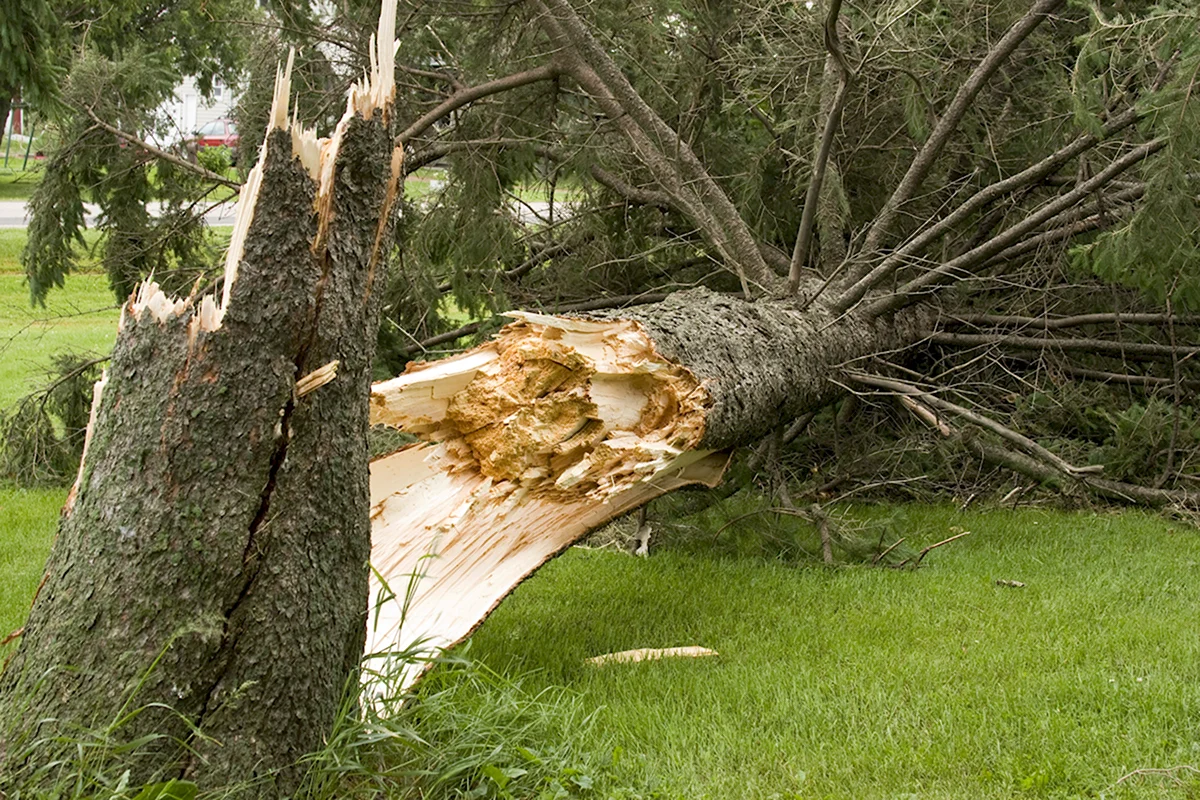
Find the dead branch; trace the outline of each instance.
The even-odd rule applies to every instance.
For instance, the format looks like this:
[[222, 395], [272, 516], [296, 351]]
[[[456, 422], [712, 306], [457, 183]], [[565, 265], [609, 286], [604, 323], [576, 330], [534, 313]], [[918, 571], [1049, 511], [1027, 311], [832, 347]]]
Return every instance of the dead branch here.
[[657, 660], [670, 657], [698, 658], [715, 656], [719, 655], [718, 651], [698, 646], [686, 646], [669, 648], [645, 648], [616, 652], [588, 658], [584, 662], [596, 666], [602, 666], [609, 663], [636, 663], [648, 660]]
[[1169, 359], [1174, 355], [1192, 357], [1200, 353], [1200, 346], [1174, 346], [1161, 344], [1113, 341], [1090, 338], [1066, 338], [1034, 337], [1011, 334], [979, 334], [936, 332], [927, 339], [930, 343], [944, 346], [965, 347], [1000, 347], [1018, 350], [1055, 350], [1065, 352], [1080, 351], [1138, 360], [1156, 360]]
[[[1102, 468], [1098, 466], [1075, 467], [1027, 437], [987, 417], [924, 390], [913, 384], [893, 379], [852, 371], [846, 373], [849, 378], [861, 384], [898, 393], [904, 398], [918, 398], [924, 403], [940, 410], [947, 411], [980, 427], [988, 430], [1069, 475], [1099, 472]], [[935, 417], [933, 423], [945, 437], [949, 435], [950, 427]], [[928, 414], [920, 414], [929, 423]]]
[[1090, 474], [1074, 474], [1064, 473], [1049, 464], [1041, 462], [1027, 455], [982, 441], [977, 437], [964, 434], [947, 425], [950, 433], [946, 438], [962, 443], [968, 450], [987, 462], [1013, 471], [1047, 485], [1059, 488], [1061, 479], [1066, 478], [1085, 489], [1101, 496], [1130, 503], [1159, 507], [1173, 505], [1189, 508], [1200, 508], [1200, 495], [1183, 491], [1147, 488]]
[[1170, 315], [1162, 313], [1131, 313], [1109, 312], [1056, 317], [1035, 317], [1015, 315], [959, 314], [942, 319], [942, 324], [964, 325], [976, 327], [996, 327], [1009, 326], [1047, 331], [1092, 325], [1143, 325], [1164, 326], [1171, 323], [1177, 326], [1200, 326], [1200, 315]]
[[[1065, 365], [1056, 367], [1071, 376], [1107, 383], [1116, 383], [1147, 387], [1166, 387], [1175, 385], [1175, 381], [1171, 378], [1143, 375], [1135, 375], [1109, 372]], [[1200, 381], [1182, 380], [1179, 386], [1189, 391], [1200, 391]]]
[[881, 560], [894, 550], [906, 540], [906, 537], [902, 537], [895, 542], [876, 554], [872, 561], [872, 565], [877, 565]]
[[620, 195], [633, 204], [638, 205], [657, 207], [666, 210], [674, 209], [674, 204], [671, 197], [668, 193], [633, 186], [599, 165], [593, 164], [590, 168], [590, 172], [597, 181]]
[[[912, 565], [914, 569], [920, 566], [921, 562], [926, 555], [933, 550], [947, 544], [964, 537], [970, 535], [971, 531], [962, 531], [962, 532], [924, 548], [920, 552]], [[896, 568], [902, 568], [908, 564], [909, 559], [906, 559], [896, 564]]]

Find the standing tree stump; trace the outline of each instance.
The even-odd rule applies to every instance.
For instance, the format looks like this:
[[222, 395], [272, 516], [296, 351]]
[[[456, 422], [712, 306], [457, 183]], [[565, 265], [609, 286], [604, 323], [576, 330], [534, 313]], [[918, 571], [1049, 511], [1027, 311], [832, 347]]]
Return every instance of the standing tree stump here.
[[290, 66], [278, 78], [268, 135], [240, 198], [221, 297], [170, 299], [151, 282], [126, 304], [109, 370], [98, 383], [83, 463], [19, 648], [0, 677], [0, 777], [0, 782], [20, 780], [55, 754], [48, 738], [84, 739], [106, 730], [115, 745], [153, 734], [155, 739], [129, 753], [110, 753], [117, 771], [127, 767], [136, 783], [182, 778], [209, 788], [252, 782], [252, 792], [275, 797], [293, 792], [301, 775], [297, 760], [319, 747], [357, 673], [365, 636], [369, 554], [368, 405], [387, 229], [402, 166], [390, 133], [395, 2], [385, 3], [371, 77], [350, 90], [346, 114], [328, 141], [287, 121]]

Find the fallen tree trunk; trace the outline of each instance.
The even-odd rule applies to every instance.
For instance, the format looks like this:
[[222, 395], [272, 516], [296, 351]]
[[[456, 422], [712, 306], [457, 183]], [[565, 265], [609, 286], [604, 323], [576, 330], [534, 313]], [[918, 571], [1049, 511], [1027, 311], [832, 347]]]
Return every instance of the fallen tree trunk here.
[[351, 89], [346, 114], [328, 141], [288, 123], [288, 72], [280, 74], [263, 151], [241, 194], [220, 297], [171, 299], [150, 282], [125, 307], [110, 367], [96, 389], [84, 457], [20, 645], [0, 678], [0, 786], [34, 789], [57, 776], [41, 770], [62, 757], [69, 770], [81, 741], [88, 762], [137, 784], [178, 779], [265, 797], [289, 796], [299, 784], [302, 756], [319, 748], [357, 674], [364, 638], [370, 527], [367, 463], [368, 396], [380, 302], [375, 278], [402, 166], [390, 133], [395, 1], [385, 5], [371, 80]]
[[[396, 646], [446, 647], [465, 638], [510, 591], [547, 560], [602, 523], [687, 483], [717, 484], [725, 468], [728, 448], [753, 441], [842, 391], [831, 379], [847, 361], [908, 344], [923, 333], [929, 320], [918, 311], [885, 322], [832, 317], [815, 307], [802, 312], [793, 301], [749, 302], [699, 289], [673, 295], [664, 302], [590, 319], [522, 313], [492, 341], [451, 359], [411, 366], [405, 374], [372, 388], [372, 420], [418, 434], [424, 441], [372, 464], [373, 565], [376, 572], [368, 652], [385, 651]], [[392, 691], [406, 687], [420, 672], [415, 665], [402, 673]]]

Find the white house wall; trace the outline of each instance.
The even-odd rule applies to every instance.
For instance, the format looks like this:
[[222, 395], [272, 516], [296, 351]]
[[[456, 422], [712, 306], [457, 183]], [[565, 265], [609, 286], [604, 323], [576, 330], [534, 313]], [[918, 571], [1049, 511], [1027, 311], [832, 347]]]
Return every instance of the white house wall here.
[[171, 120], [171, 129], [167, 139], [175, 140], [189, 136], [209, 122], [218, 119], [231, 117], [237, 100], [229, 88], [221, 85], [219, 89], [215, 89], [212, 98], [205, 98], [199, 91], [193, 77], [187, 77], [176, 89], [173, 99], [164, 105], [161, 110]]

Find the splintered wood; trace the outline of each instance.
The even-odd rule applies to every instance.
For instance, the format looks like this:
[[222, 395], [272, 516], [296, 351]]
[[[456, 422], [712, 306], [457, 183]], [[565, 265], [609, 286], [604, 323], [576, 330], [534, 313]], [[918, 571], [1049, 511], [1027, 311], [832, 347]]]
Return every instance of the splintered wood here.
[[[517, 320], [490, 342], [457, 357], [411, 367], [403, 376], [373, 386], [371, 419], [418, 435], [424, 440], [371, 464], [373, 589], [368, 654], [414, 646], [431, 651], [460, 642], [522, 581], [546, 561], [597, 526], [664, 493], [690, 483], [717, 484], [725, 467], [725, 457], [694, 449], [703, 434], [708, 394], [687, 370], [663, 358], [636, 322], [592, 321], [513, 312]], [[410, 667], [394, 688], [403, 689], [419, 676], [420, 666]]]

